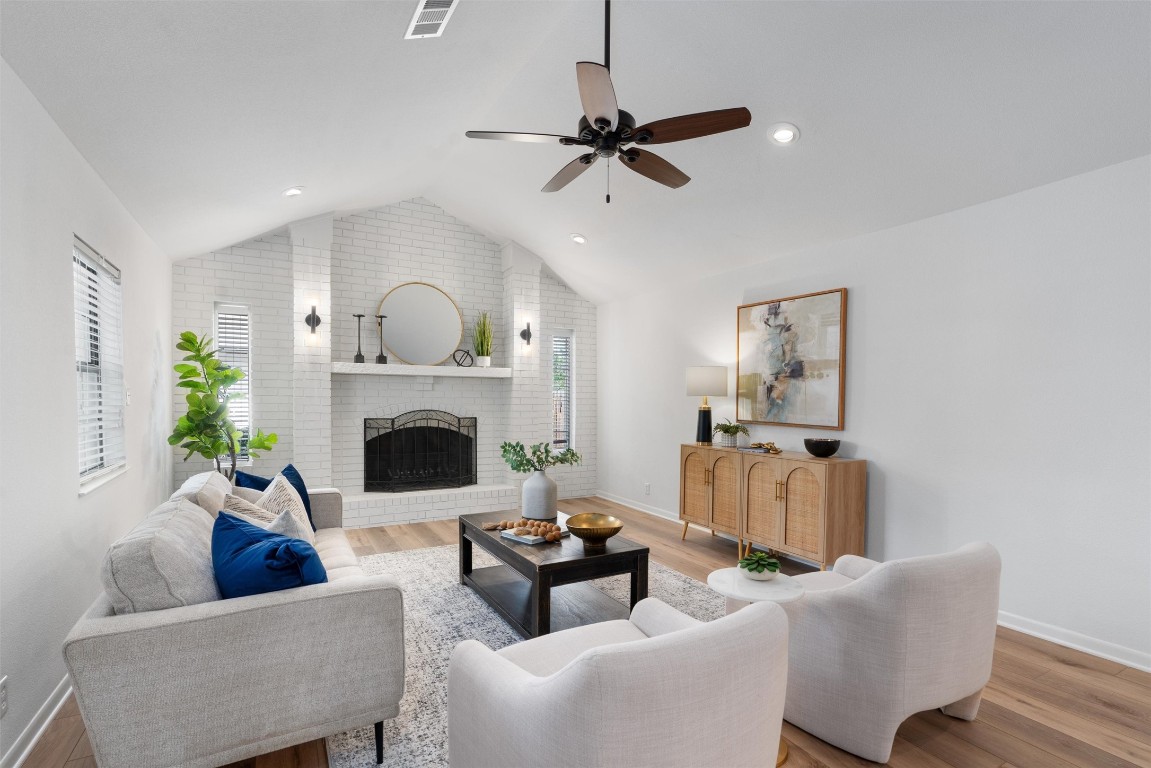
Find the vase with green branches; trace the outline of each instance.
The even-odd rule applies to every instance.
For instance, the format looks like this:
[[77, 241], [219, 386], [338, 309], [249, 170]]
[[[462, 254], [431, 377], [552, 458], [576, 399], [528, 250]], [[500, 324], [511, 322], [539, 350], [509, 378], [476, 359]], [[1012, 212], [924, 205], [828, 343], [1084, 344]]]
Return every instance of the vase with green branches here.
[[200, 336], [191, 331], [181, 333], [176, 348], [187, 353], [173, 368], [180, 375], [176, 386], [186, 392], [185, 398], [188, 408], [186, 414], [179, 417], [168, 442], [186, 450], [185, 461], [193, 455], [199, 455], [213, 462], [216, 470], [232, 481], [237, 467], [237, 460], [245, 440], [249, 457], [257, 458], [259, 451], [271, 450], [278, 440], [278, 435], [257, 430], [246, 437], [229, 418], [228, 404], [246, 396], [229, 390], [246, 376], [240, 368], [226, 367], [218, 358], [210, 337]]
[[473, 327], [473, 347], [476, 354], [476, 362], [479, 367], [490, 367], [493, 334], [493, 330], [490, 316], [488, 312], [481, 312], [478, 317]]
[[548, 443], [540, 443], [532, 445], [529, 451], [522, 442], [504, 442], [501, 446], [501, 453], [505, 461], [514, 472], [530, 473], [522, 488], [522, 517], [529, 519], [551, 520], [557, 517], [558, 488], [554, 480], [545, 474], [546, 469], [559, 465], [575, 465], [581, 461], [580, 455], [569, 447], [555, 454]]

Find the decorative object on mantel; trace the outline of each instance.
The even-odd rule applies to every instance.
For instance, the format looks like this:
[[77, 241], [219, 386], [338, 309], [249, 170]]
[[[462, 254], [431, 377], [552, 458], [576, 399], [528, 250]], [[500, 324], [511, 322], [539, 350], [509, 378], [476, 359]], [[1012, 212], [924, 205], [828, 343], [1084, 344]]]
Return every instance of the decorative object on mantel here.
[[843, 288], [739, 306], [737, 311], [738, 323], [737, 401], [736, 420], [744, 422], [843, 430], [844, 422], [844, 390], [847, 288]]
[[725, 419], [723, 423], [717, 424], [713, 427], [713, 434], [719, 435], [716, 444], [720, 447], [725, 447], [732, 448], [736, 447], [738, 435], [749, 435], [749, 430], [745, 425], [737, 423], [732, 423], [729, 419]]
[[702, 401], [698, 412], [696, 441], [697, 445], [711, 445], [712, 431], [711, 409], [708, 400], [708, 396], [727, 396], [728, 372], [726, 366], [693, 366], [686, 369], [686, 393], [690, 396], [702, 396]]
[[[471, 353], [464, 349], [457, 349], [453, 355], [453, 361], [456, 363], [457, 367], [471, 367], [473, 364], [473, 358]], [[480, 366], [484, 368], [488, 366]]]
[[478, 367], [485, 368], [490, 367], [493, 335], [493, 329], [489, 313], [485, 311], [480, 313], [473, 327], [473, 346], [476, 356], [476, 363]]
[[381, 329], [382, 343], [388, 350], [392, 358], [408, 365], [439, 365], [451, 359], [454, 351], [461, 346], [464, 329], [463, 318], [454, 300], [443, 290], [431, 284], [416, 281], [401, 284], [391, 289], [381, 301], [377, 314], [389, 316], [391, 322]]
[[353, 361], [356, 363], [364, 363], [365, 359], [361, 349], [362, 327], [362, 318], [366, 316], [363, 314], [352, 314], [357, 320], [357, 351]]
[[778, 560], [765, 552], [755, 551], [748, 554], [737, 561], [740, 574], [752, 580], [765, 581], [773, 579], [779, 571], [781, 566]]
[[558, 492], [556, 483], [544, 473], [547, 468], [558, 465], [576, 465], [582, 460], [579, 454], [569, 447], [560, 453], [552, 453], [550, 444], [540, 443], [531, 446], [530, 455], [522, 442], [504, 442], [501, 446], [502, 457], [514, 472], [531, 473], [524, 483], [522, 489], [522, 516], [527, 519], [548, 520], [557, 518], [557, 505]]
[[621, 531], [624, 523], [616, 517], [600, 513], [584, 512], [572, 516], [567, 519], [568, 530], [583, 541], [585, 553], [593, 553], [605, 551], [607, 540]]
[[382, 320], [387, 319], [387, 315], [378, 314], [380, 315], [375, 315], [379, 331], [380, 345], [380, 350], [376, 358], [376, 364], [388, 364], [388, 359], [383, 350], [383, 327]]
[[[223, 366], [212, 346], [212, 339], [206, 335], [198, 337], [192, 330], [181, 333], [176, 348], [189, 354], [172, 367], [179, 375], [178, 387], [186, 391], [187, 413], [179, 418], [167, 442], [187, 450], [184, 462], [195, 453], [214, 462], [216, 470], [231, 480], [235, 475], [238, 455], [245, 441], [244, 435], [229, 418], [229, 402], [243, 398], [244, 394], [229, 390], [246, 377], [242, 369]], [[256, 431], [245, 438], [249, 457], [258, 458], [258, 451], [270, 451], [278, 440], [277, 434]], [[228, 458], [227, 469], [222, 460]]]
[[838, 450], [840, 446], [840, 440], [828, 438], [805, 438], [804, 443], [806, 450], [813, 456], [823, 458], [827, 458], [833, 456]]

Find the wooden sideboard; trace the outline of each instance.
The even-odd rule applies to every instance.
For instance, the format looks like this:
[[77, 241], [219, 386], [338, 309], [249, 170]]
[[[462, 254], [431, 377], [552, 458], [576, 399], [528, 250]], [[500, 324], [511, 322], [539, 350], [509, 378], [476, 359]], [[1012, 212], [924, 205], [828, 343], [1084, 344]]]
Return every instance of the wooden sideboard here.
[[843, 554], [864, 555], [866, 520], [866, 460], [817, 457], [802, 453], [761, 454], [717, 447], [686, 444], [681, 446], [680, 518], [684, 523], [684, 539], [690, 523], [738, 537], [740, 554], [756, 543], [782, 553], [794, 555], [825, 567]]

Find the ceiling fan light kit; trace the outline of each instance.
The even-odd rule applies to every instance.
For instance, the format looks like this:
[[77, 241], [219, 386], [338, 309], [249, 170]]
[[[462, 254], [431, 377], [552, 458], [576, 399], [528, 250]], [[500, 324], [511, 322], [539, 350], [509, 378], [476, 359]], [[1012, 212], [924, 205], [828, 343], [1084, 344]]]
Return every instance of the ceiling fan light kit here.
[[565, 187], [601, 158], [610, 159], [617, 157], [628, 169], [670, 188], [679, 188], [690, 181], [690, 177], [662, 158], [628, 144], [645, 145], [683, 141], [746, 127], [751, 123], [751, 112], [743, 107], [703, 112], [660, 120], [637, 127], [635, 117], [619, 108], [608, 65], [610, 61], [610, 0], [605, 0], [605, 65], [584, 61], [576, 63], [577, 84], [584, 116], [580, 118], [575, 136], [497, 131], [466, 131], [468, 138], [558, 144], [590, 149], [567, 164], [542, 188], [542, 192], [555, 192]]

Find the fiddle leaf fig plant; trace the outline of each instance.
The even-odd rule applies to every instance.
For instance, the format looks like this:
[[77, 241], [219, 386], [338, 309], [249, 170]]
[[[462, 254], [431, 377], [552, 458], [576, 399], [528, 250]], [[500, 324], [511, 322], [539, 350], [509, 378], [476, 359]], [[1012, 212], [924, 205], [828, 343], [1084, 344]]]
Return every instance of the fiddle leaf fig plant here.
[[572, 465], [577, 464], [581, 461], [581, 457], [574, 449], [568, 448], [558, 453], [552, 453], [550, 444], [540, 443], [532, 445], [529, 454], [522, 442], [504, 442], [501, 446], [501, 452], [504, 459], [513, 471], [524, 473], [544, 470], [549, 467], [560, 465]]
[[[168, 439], [169, 445], [178, 445], [187, 451], [184, 461], [197, 454], [214, 462], [216, 470], [232, 480], [236, 471], [238, 455], [244, 435], [229, 418], [228, 402], [243, 398], [243, 394], [227, 391], [246, 376], [240, 368], [227, 368], [217, 357], [210, 337], [197, 335], [191, 331], [181, 333], [176, 348], [187, 353], [173, 368], [179, 375], [178, 387], [186, 391], [187, 413], [179, 417], [172, 433]], [[278, 435], [257, 430], [247, 438], [248, 455], [258, 458], [257, 452], [271, 450], [278, 440]]]

